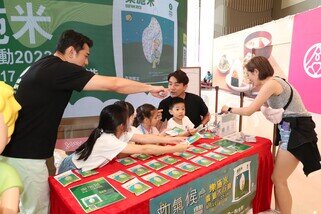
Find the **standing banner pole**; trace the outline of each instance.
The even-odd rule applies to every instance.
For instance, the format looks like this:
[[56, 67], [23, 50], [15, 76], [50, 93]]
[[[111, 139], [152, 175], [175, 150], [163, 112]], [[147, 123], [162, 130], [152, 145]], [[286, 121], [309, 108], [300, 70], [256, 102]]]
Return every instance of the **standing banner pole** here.
[[[241, 92], [240, 95], [240, 108], [244, 107], [243, 106], [244, 98], [244, 92]], [[239, 132], [243, 131], [242, 130], [242, 115], [240, 115], [239, 120]]]
[[214, 89], [215, 87], [215, 113], [219, 112], [218, 111], [218, 96], [219, 86], [215, 86]]

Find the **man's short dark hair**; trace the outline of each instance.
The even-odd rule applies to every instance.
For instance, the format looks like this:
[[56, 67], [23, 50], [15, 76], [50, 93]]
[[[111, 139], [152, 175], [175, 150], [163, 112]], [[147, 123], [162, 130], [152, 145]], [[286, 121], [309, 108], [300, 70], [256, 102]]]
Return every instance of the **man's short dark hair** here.
[[93, 41], [91, 39], [84, 35], [73, 30], [65, 30], [61, 35], [59, 39], [56, 47], [56, 51], [58, 51], [62, 53], [65, 53], [66, 49], [71, 46], [78, 52], [83, 49], [84, 44], [86, 44], [90, 47], [94, 46], [93, 45]]
[[179, 103], [184, 103], [185, 105], [185, 100], [183, 98], [179, 97], [174, 97], [170, 100], [172, 101], [169, 103], [169, 109], [172, 110], [174, 106], [175, 105]]
[[171, 77], [175, 77], [178, 83], [183, 83], [183, 85], [187, 85], [189, 83], [189, 79], [185, 72], [179, 69], [180, 70], [176, 70], [176, 71], [169, 74], [168, 77], [168, 82], [170, 78]]

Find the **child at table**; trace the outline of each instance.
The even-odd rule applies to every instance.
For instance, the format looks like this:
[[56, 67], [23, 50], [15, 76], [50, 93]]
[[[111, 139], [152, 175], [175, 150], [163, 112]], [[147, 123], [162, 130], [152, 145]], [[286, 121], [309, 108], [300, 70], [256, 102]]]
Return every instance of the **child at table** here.
[[141, 134], [141, 132], [137, 127], [133, 126], [134, 120], [136, 115], [135, 114], [135, 110], [132, 104], [128, 102], [124, 101], [118, 101], [113, 104], [115, 104], [127, 109], [128, 115], [128, 132], [133, 132], [135, 134]]
[[[166, 144], [175, 142], [180, 143], [178, 142], [182, 142], [187, 139], [184, 137], [179, 137], [169, 138], [159, 134], [156, 131], [156, 134], [143, 134], [142, 131], [137, 128], [138, 127], [133, 126], [134, 117], [135, 117], [134, 111], [134, 107], [129, 102], [121, 101], [116, 101], [115, 104], [127, 109], [128, 115], [128, 128], [127, 132], [132, 132], [132, 136], [131, 141], [135, 142], [144, 143], [150, 143], [154, 144], [161, 143]], [[123, 134], [120, 138], [121, 141], [123, 136]]]
[[[188, 147], [188, 145], [184, 143], [171, 146], [143, 145], [127, 144], [128, 141], [132, 139], [133, 133], [127, 132], [128, 114], [126, 109], [118, 105], [113, 104], [106, 107], [101, 111], [98, 127], [93, 130], [87, 141], [83, 144], [71, 155], [65, 158], [61, 164], [58, 173], [60, 173], [74, 169], [80, 169], [84, 171], [90, 170], [101, 167], [105, 165], [120, 153], [133, 154], [143, 153], [144, 154], [159, 154], [185, 151]], [[166, 137], [160, 137], [165, 140], [170, 139]], [[118, 139], [122, 136], [122, 140]]]
[[142, 134], [159, 134], [159, 132], [157, 128], [156, 129], [156, 124], [157, 124], [160, 118], [158, 116], [158, 111], [155, 106], [154, 106], [150, 104], [143, 104], [136, 109], [136, 116], [134, 120], [134, 124]]
[[173, 116], [169, 120], [167, 124], [167, 130], [171, 130], [176, 127], [181, 129], [185, 131], [179, 133], [179, 136], [187, 136], [194, 135], [197, 131], [198, 130], [194, 128], [194, 125], [190, 120], [185, 114], [185, 102], [183, 98], [178, 97], [174, 97], [171, 102], [169, 106], [169, 113]]

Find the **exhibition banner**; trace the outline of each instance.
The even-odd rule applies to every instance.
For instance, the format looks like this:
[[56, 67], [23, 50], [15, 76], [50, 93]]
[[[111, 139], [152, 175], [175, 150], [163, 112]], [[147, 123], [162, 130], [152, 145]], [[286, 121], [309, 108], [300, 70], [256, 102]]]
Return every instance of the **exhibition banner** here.
[[[233, 106], [241, 106], [240, 101], [243, 101], [242, 105], [246, 107], [250, 105], [254, 98], [258, 93], [259, 88], [254, 88], [249, 81], [247, 72], [244, 66], [252, 56], [266, 56], [274, 69], [274, 75], [287, 79], [289, 71], [290, 55], [291, 44], [293, 25], [293, 16], [290, 16], [277, 20], [220, 37], [214, 39], [213, 50], [213, 86], [219, 86], [219, 93], [218, 106], [224, 105]], [[256, 112], [250, 116], [242, 117], [242, 131], [249, 134], [271, 138], [273, 134], [273, 126], [260, 112]], [[244, 100], [240, 99], [240, 95], [242, 92], [246, 95]]]
[[150, 213], [166, 214], [183, 213], [245, 213], [251, 209], [251, 204], [256, 192], [257, 185], [258, 155], [257, 154], [250, 157], [239, 160], [215, 171], [214, 171], [171, 191], [163, 194], [156, 198], [150, 200]]
[[320, 106], [321, 98], [318, 94], [321, 89], [321, 28], [317, 26], [319, 22], [317, 21], [321, 19], [321, 7], [307, 12], [299, 14], [294, 16], [294, 22], [291, 52], [290, 68], [289, 73], [289, 81], [297, 90], [301, 96], [304, 103], [308, 111], [320, 114], [321, 110]]
[[253, 91], [257, 91], [258, 89], [253, 88], [249, 81], [246, 69], [244, 69], [244, 65], [254, 56], [264, 56], [269, 60], [275, 71], [275, 75], [285, 78], [287, 77], [289, 66], [290, 53], [289, 51], [291, 44], [293, 21], [293, 17], [285, 17], [285, 18], [250, 28], [234, 33], [214, 39], [213, 52], [213, 86], [219, 86], [219, 88], [238, 95], [241, 92], [251, 95]]
[[[12, 86], [18, 87], [21, 75], [34, 62], [43, 57], [54, 53], [59, 36], [66, 30], [72, 29], [89, 37], [95, 42], [90, 51], [89, 64], [86, 69], [96, 74], [122, 77], [138, 81], [166, 85], [167, 75], [177, 67], [181, 66], [183, 61], [184, 35], [186, 39], [186, 26], [187, 2], [183, 0], [161, 0], [119, 0], [115, 1], [109, 0], [74, 0], [70, 1], [56, 0], [30, 0], [26, 1], [16, 0], [0, 0], [0, 79]], [[136, 107], [145, 103], [150, 103], [157, 106], [160, 100], [148, 94], [144, 93], [130, 95], [92, 91], [79, 93], [75, 91], [65, 111], [64, 117], [75, 117], [98, 116], [102, 108], [118, 100], [125, 100], [132, 103]]]
[[[94, 45], [90, 52], [89, 65], [85, 68], [93, 73], [111, 76], [115, 76], [113, 58], [108, 56], [113, 56], [112, 45], [112, 34], [111, 30], [112, 18], [112, 1], [105, 1], [101, 3], [97, 0], [88, 0], [62, 1], [54, 0], [50, 1], [38, 0], [23, 1], [17, 0], [0, 0], [0, 62], [0, 79], [13, 86], [18, 87], [23, 71], [36, 61], [43, 57], [54, 53], [59, 36], [66, 30], [72, 29], [89, 37], [94, 41]], [[74, 93], [70, 101], [70, 107], [80, 100], [84, 103], [93, 98], [101, 103], [112, 98], [121, 98], [110, 93], [96, 92], [84, 92], [80, 93]], [[81, 105], [77, 112], [79, 117], [93, 106]]]
[[176, 70], [177, 49], [177, 11], [178, 3], [174, 0], [137, 1], [120, 0], [114, 2], [113, 14], [113, 36], [115, 65], [117, 76], [148, 83], [162, 83], [167, 82], [168, 71], [172, 71]]

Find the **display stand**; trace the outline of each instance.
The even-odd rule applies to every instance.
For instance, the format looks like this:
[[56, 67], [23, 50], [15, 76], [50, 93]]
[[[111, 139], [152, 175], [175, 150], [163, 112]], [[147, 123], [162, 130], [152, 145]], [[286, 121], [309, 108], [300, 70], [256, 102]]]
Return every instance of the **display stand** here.
[[199, 96], [201, 96], [201, 68], [199, 67], [181, 67], [180, 69], [186, 73], [189, 78], [189, 82], [186, 91], [187, 92], [195, 94]]

